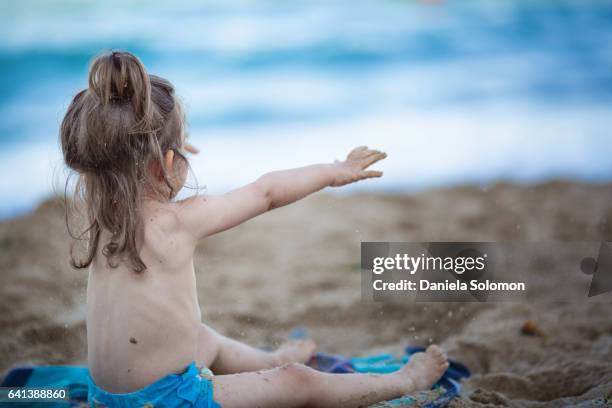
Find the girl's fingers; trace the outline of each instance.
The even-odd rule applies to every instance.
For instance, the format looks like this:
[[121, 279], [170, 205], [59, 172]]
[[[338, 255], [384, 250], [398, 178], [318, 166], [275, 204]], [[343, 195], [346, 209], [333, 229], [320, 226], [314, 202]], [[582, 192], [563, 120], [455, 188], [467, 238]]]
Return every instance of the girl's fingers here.
[[362, 172], [363, 178], [378, 178], [383, 176], [383, 172], [381, 171], [369, 170], [371, 171], [364, 171]]
[[364, 153], [363, 158], [366, 159], [371, 158], [378, 155], [383, 154], [384, 154], [383, 152], [376, 150], [368, 150], [368, 151]]
[[365, 152], [368, 150], [367, 146], [358, 146], [351, 151], [348, 156], [349, 157], [357, 155], [358, 156], [362, 156], [364, 152]]
[[184, 148], [186, 151], [192, 154], [197, 154], [200, 152], [198, 148], [189, 143], [185, 143]]
[[364, 159], [363, 166], [364, 169], [381, 160], [387, 157], [386, 153], [380, 152], [377, 151], [376, 153], [369, 156]]

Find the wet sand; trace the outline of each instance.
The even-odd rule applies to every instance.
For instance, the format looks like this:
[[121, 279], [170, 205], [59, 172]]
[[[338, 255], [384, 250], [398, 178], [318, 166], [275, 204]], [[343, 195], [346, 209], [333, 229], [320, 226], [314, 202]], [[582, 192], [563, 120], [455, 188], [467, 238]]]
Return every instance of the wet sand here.
[[[297, 204], [271, 212], [234, 229], [205, 240], [197, 248], [195, 263], [203, 319], [221, 332], [257, 346], [274, 346], [283, 341], [294, 326], [305, 327], [323, 351], [353, 355], [385, 351], [400, 353], [405, 344], [439, 343], [447, 349], [451, 357], [466, 363], [475, 375], [464, 383], [463, 396], [452, 402], [451, 407], [524, 407], [600, 406], [603, 397], [612, 397], [612, 303], [558, 302], [554, 294], [561, 283], [552, 278], [539, 283], [541, 296], [538, 303], [460, 303], [373, 304], [361, 302], [359, 258], [360, 241], [612, 241], [612, 187], [561, 182], [529, 186], [498, 184], [487, 188], [461, 187], [411, 194], [357, 194], [346, 196], [317, 194]], [[70, 242], [65, 227], [61, 201], [49, 199], [30, 215], [0, 223], [0, 372], [21, 364], [84, 364], [86, 349], [84, 316], [86, 272], [71, 270], [66, 259]], [[526, 320], [533, 320], [545, 336], [522, 335], [521, 328]]]

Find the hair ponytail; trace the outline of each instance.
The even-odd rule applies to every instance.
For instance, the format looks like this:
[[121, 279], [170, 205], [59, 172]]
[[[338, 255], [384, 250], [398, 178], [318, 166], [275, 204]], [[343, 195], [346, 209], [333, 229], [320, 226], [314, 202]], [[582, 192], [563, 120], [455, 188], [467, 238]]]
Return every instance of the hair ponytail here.
[[129, 52], [109, 52], [96, 57], [90, 67], [88, 89], [79, 92], [72, 101], [62, 122], [60, 136], [64, 159], [67, 165], [79, 175], [74, 197], [84, 203], [87, 210], [88, 227], [74, 239], [90, 241], [84, 260], [78, 260], [72, 255], [72, 265], [78, 268], [89, 267], [97, 252], [101, 232], [105, 230], [111, 233], [111, 240], [103, 246], [102, 253], [112, 268], [119, 263], [121, 255], [126, 255], [135, 271], [140, 272], [147, 268], [136, 250], [136, 231], [141, 224], [140, 210], [145, 186], [149, 179], [147, 172], [150, 162], [157, 162], [172, 196], [173, 192], [163, 161], [163, 154], [170, 149], [178, 149], [182, 144], [184, 120], [180, 106], [174, 95], [174, 88], [167, 80], [148, 74], [140, 60]]
[[108, 105], [114, 103], [130, 103], [135, 116], [140, 121], [139, 125], [144, 129], [152, 125], [151, 98], [151, 85], [149, 77], [142, 62], [133, 54], [125, 52], [112, 52], [95, 59], [91, 66], [89, 76], [89, 91], [97, 96], [103, 105]]

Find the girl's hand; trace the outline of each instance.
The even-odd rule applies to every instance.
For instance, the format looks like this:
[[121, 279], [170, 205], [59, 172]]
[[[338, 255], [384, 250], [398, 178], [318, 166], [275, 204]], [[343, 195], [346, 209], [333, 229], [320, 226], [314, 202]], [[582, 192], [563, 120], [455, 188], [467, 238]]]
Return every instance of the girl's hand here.
[[330, 185], [334, 187], [338, 187], [361, 180], [371, 178], [380, 177], [384, 174], [380, 171], [366, 170], [371, 165], [387, 157], [386, 153], [369, 149], [365, 146], [361, 146], [352, 150], [343, 162], [336, 161], [334, 164], [337, 170], [334, 179]]

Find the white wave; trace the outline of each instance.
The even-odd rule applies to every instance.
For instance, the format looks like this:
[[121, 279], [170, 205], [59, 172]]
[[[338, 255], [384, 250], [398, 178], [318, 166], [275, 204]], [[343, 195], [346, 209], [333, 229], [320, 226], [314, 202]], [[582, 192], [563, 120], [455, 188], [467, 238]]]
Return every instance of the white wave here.
[[206, 185], [212, 192], [219, 192], [251, 181], [259, 175], [272, 170], [340, 159], [353, 147], [364, 144], [389, 152], [388, 159], [376, 166], [386, 173], [384, 179], [365, 182], [358, 187], [365, 189], [411, 190], [460, 183], [488, 183], [500, 180], [530, 182], [559, 177], [600, 181], [612, 179], [612, 162], [606, 152], [612, 147], [612, 140], [608, 136], [609, 120], [605, 111], [533, 112], [508, 109], [489, 109], [478, 112], [399, 112], [393, 115], [376, 116], [325, 126], [296, 129], [288, 126], [254, 130], [238, 134], [228, 131], [194, 135], [193, 139], [202, 149], [201, 155], [194, 157], [191, 163], [200, 183]]
[[[385, 172], [384, 178], [359, 183], [352, 189], [379, 190], [413, 190], [462, 183], [488, 183], [500, 180], [532, 182], [561, 177], [581, 180], [604, 181], [612, 179], [612, 162], [609, 158], [612, 142], [609, 136], [609, 116], [608, 111], [593, 109], [558, 111], [529, 111], [509, 106], [478, 111], [417, 112], [409, 111], [309, 127], [284, 126], [262, 127], [239, 131], [232, 129], [192, 134], [191, 139], [203, 152], [189, 160], [199, 183], [212, 193], [220, 193], [252, 181], [265, 172], [343, 158], [351, 148], [363, 144], [386, 151], [390, 156], [375, 167]], [[65, 171], [56, 142], [23, 145], [0, 152], [0, 172], [8, 176], [0, 177], [1, 215], [17, 207], [27, 208], [53, 192], [63, 192]], [[191, 194], [190, 190], [184, 190], [182, 196]]]

